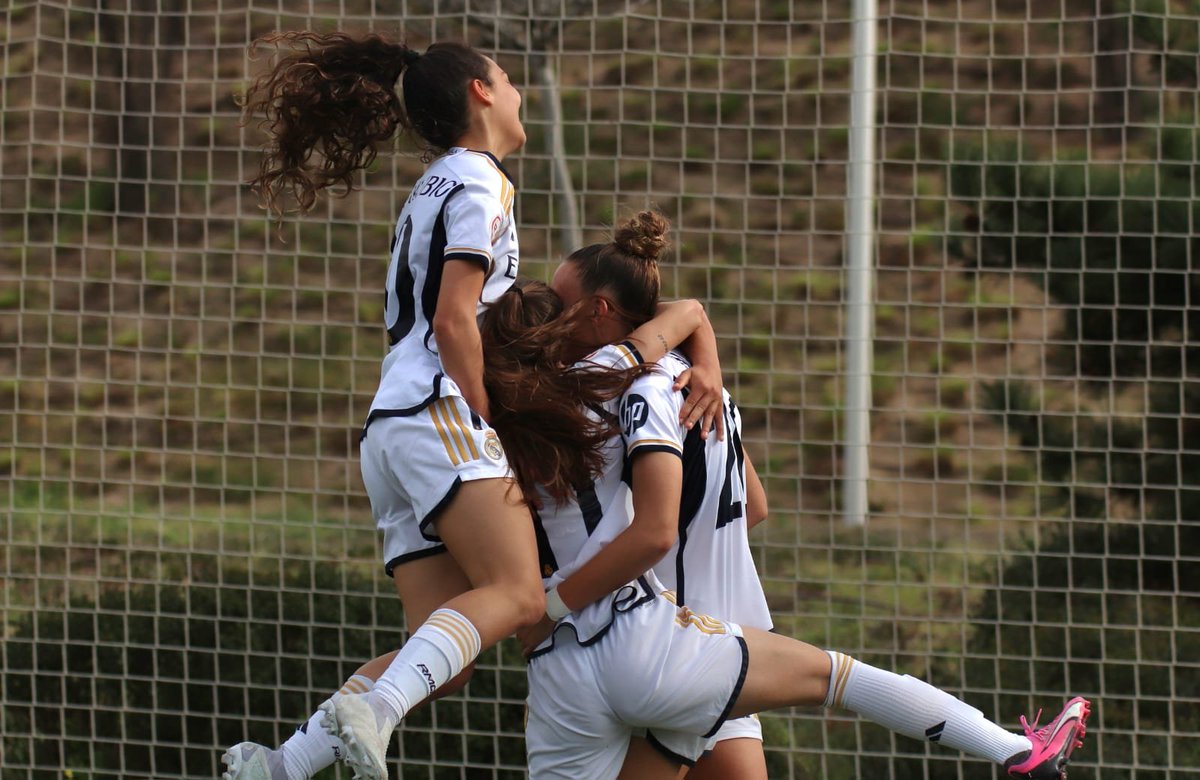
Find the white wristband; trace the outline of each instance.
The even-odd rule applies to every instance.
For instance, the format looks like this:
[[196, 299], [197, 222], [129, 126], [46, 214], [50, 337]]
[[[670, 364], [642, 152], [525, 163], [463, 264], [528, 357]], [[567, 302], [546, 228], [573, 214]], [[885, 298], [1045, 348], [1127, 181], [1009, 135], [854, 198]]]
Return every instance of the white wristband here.
[[546, 614], [552, 621], [557, 622], [572, 612], [565, 604], [556, 587], [546, 592]]

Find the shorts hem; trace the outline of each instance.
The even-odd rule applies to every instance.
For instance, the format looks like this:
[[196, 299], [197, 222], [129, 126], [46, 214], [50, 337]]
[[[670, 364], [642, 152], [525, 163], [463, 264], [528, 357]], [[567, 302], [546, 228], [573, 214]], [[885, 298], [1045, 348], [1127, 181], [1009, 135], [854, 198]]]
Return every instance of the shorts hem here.
[[670, 760], [677, 762], [690, 768], [695, 765], [696, 761], [676, 753], [655, 738], [651, 731], [647, 729], [645, 736], [648, 744], [658, 752]]
[[[755, 714], [736, 718], [727, 718], [713, 738], [716, 743], [722, 742], [734, 739], [748, 739], [763, 743], [764, 739], [760, 722]], [[732, 733], [723, 733], [728, 727], [740, 725], [742, 721], [754, 721], [754, 726], [746, 727], [747, 733], [736, 733], [740, 730], [735, 728]]]
[[391, 559], [384, 564], [384, 572], [389, 577], [394, 577], [394, 572], [395, 568], [409, 562], [442, 553], [447, 551], [445, 544], [438, 544], [436, 546], [407, 553]]
[[418, 523], [418, 529], [422, 537], [431, 542], [442, 542], [440, 536], [426, 534], [426, 530], [449, 505], [458, 492], [462, 485], [463, 479], [457, 476], [444, 496]]
[[720, 716], [714, 725], [703, 737], [711, 738], [718, 732], [727, 719], [743, 688], [748, 670], [749, 655], [747, 645], [743, 637], [735, 635], [741, 650], [742, 660], [740, 673], [728, 700]]

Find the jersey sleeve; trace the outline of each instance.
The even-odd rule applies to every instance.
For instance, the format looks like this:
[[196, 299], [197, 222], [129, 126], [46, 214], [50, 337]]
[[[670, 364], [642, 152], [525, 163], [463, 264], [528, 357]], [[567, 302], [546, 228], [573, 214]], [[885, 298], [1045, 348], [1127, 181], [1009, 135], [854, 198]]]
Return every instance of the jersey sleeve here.
[[660, 367], [638, 379], [622, 398], [619, 411], [619, 416], [628, 454], [662, 451], [673, 453], [682, 457], [684, 432], [678, 417], [682, 402], [682, 395], [673, 389], [674, 378]]
[[492, 249], [495, 239], [507, 225], [506, 213], [498, 194], [482, 183], [467, 181], [460, 190], [450, 195], [445, 204], [444, 220], [446, 239], [443, 260], [463, 260], [480, 265], [486, 273], [490, 271], [493, 261]]

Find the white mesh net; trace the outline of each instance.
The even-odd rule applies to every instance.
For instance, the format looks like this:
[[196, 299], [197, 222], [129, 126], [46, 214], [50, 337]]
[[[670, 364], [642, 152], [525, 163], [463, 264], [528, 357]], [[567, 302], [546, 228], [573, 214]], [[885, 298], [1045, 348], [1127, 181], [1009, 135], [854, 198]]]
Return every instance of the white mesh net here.
[[[421, 164], [406, 148], [381, 158], [358, 191], [274, 232], [245, 183], [256, 167], [261, 134], [240, 124], [234, 98], [264, 64], [246, 57], [249, 41], [274, 29], [375, 30], [413, 41], [463, 38], [495, 54], [523, 91], [529, 144], [508, 162], [516, 180], [524, 271], [544, 279], [569, 243], [599, 240], [619, 216], [652, 203], [672, 219], [676, 250], [664, 267], [667, 294], [702, 298], [718, 331], [727, 384], [745, 415], [747, 448], [767, 486], [773, 515], [751, 537], [779, 631], [939, 684], [1014, 729], [1017, 715], [1079, 693], [1099, 700], [1087, 742], [1070, 777], [1200, 777], [1200, 582], [1195, 575], [1200, 537], [1200, 277], [1195, 266], [1197, 73], [1200, 3], [1190, 0], [881, 2], [879, 26], [877, 264], [869, 521], [856, 529], [840, 522], [845, 230], [851, 43], [849, 2], [529, 0], [262, 2], [255, 0], [9, 0], [0, 11], [0, 504], [1, 508], [0, 774], [9, 777], [216, 777], [221, 750], [243, 738], [276, 744], [361, 662], [403, 641], [403, 612], [381, 568], [355, 450], [385, 346], [380, 292], [393, 220]], [[410, 718], [392, 749], [403, 777], [523, 777], [523, 667], [515, 644], [487, 652], [468, 690]], [[996, 769], [837, 714], [798, 709], [764, 718], [771, 777], [978, 778]]]

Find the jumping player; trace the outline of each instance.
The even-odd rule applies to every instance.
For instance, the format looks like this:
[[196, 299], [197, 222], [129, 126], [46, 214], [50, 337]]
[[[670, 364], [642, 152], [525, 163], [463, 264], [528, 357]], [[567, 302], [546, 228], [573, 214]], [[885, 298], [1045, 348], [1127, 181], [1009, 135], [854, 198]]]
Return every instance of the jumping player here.
[[[378, 36], [290, 32], [269, 35], [259, 41], [292, 49], [253, 85], [246, 98], [246, 115], [262, 114], [270, 139], [254, 184], [272, 211], [283, 214], [289, 194], [303, 212], [312, 207], [319, 192], [334, 185], [350, 191], [354, 176], [400, 128], [410, 131], [435, 158], [413, 188], [397, 220], [385, 284], [385, 322], [390, 344], [361, 440], [361, 465], [375, 520], [383, 533], [385, 562], [415, 632], [374, 683], [381, 718], [394, 724], [417, 704], [469, 667], [479, 652], [541, 614], [543, 601], [538, 583], [526, 574], [535, 551], [528, 514], [510, 485], [508, 463], [488, 422], [490, 411], [483, 387], [477, 316], [481, 307], [508, 289], [516, 275], [519, 253], [512, 208], [515, 188], [501, 161], [526, 141], [519, 113], [521, 97], [502, 69], [488, 57], [464, 45], [438, 42], [422, 53]], [[342, 749], [314, 715], [297, 734], [294, 767], [271, 766], [270, 755], [251, 744], [236, 745], [224, 756], [230, 778], [267, 778], [307, 771], [307, 757]], [[357, 689], [363, 681], [351, 679], [346, 687]], [[403, 101], [395, 89], [403, 76]]]
[[[361, 440], [361, 466], [374, 517], [383, 535], [385, 571], [392, 576], [413, 635], [397, 653], [359, 671], [343, 688], [348, 695], [373, 678], [371, 719], [378, 734], [389, 735], [406, 713], [429, 696], [462, 684], [479, 652], [544, 614], [544, 596], [537, 574], [537, 554], [530, 516], [490, 420], [493, 415], [483, 383], [483, 359], [477, 318], [483, 307], [510, 288], [520, 264], [513, 213], [514, 185], [502, 161], [525, 143], [518, 92], [496, 62], [462, 43], [434, 43], [423, 53], [379, 36], [287, 31], [257, 41], [291, 49], [247, 92], [246, 116], [262, 115], [269, 139], [258, 175], [251, 182], [274, 213], [283, 215], [292, 197], [299, 212], [312, 208], [319, 193], [332, 187], [351, 191], [357, 171], [371, 164], [379, 148], [402, 129], [411, 133], [435, 159], [414, 186], [397, 220], [385, 284], [385, 323], [391, 344]], [[225, 753], [226, 777], [269, 780], [306, 776], [315, 764], [344, 753], [351, 762], [363, 756], [357, 743], [342, 744], [315, 713], [278, 754], [253, 743], [239, 744]], [[710, 410], [702, 399], [690, 411], [698, 418]], [[395, 89], [402, 77], [403, 100]], [[323, 707], [348, 696], [333, 696]]]
[[[361, 468], [377, 525], [383, 533], [385, 571], [392, 576], [413, 633], [403, 648], [360, 669], [343, 687], [346, 694], [364, 689], [372, 678], [371, 711], [357, 713], [385, 744], [403, 716], [424, 699], [462, 684], [478, 652], [541, 616], [544, 606], [531, 521], [496, 434], [483, 381], [483, 357], [477, 322], [480, 309], [510, 287], [520, 265], [513, 213], [514, 185], [501, 162], [526, 141], [519, 114], [521, 97], [497, 63], [467, 46], [438, 42], [422, 53], [378, 36], [293, 32], [270, 35], [260, 41], [292, 49], [251, 88], [246, 100], [247, 116], [263, 114], [270, 139], [255, 185], [273, 212], [283, 214], [289, 194], [304, 212], [329, 186], [351, 190], [354, 176], [399, 129], [409, 130], [436, 157], [414, 186], [397, 221], [385, 287], [385, 323], [391, 344], [361, 440]], [[340, 756], [355, 764], [367, 759], [361, 744], [324, 728], [321, 713], [315, 713], [278, 752], [250, 742], [235, 746], [224, 755], [228, 778], [280, 779], [312, 775], [314, 767]], [[699, 417], [709, 411], [702, 400], [689, 411]], [[320, 706], [328, 709], [347, 696], [335, 695]], [[403, 102], [394, 86], [403, 77]]]

